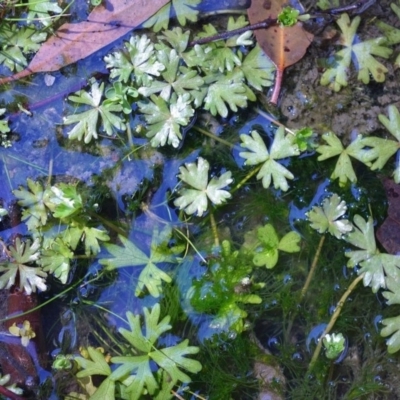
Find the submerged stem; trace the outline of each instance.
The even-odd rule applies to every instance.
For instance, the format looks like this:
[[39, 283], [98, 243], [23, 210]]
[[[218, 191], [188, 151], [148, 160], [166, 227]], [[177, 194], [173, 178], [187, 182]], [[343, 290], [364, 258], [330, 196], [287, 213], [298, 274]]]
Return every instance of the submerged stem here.
[[219, 237], [218, 234], [217, 227], [215, 219], [213, 212], [210, 212], [210, 218], [211, 228], [213, 233], [214, 239], [214, 246], [218, 248], [220, 245]]
[[322, 346], [322, 338], [330, 332], [339, 316], [344, 304], [346, 300], [350, 294], [354, 289], [359, 282], [364, 278], [365, 273], [363, 273], [353, 280], [353, 281], [346, 291], [342, 296], [338, 303], [336, 308], [328, 324], [323, 333], [318, 341], [317, 345], [309, 365], [308, 371], [312, 370], [316, 362], [321, 350]]
[[229, 192], [232, 194], [239, 189], [252, 177], [261, 169], [262, 165], [261, 163], [260, 165], [252, 170]]
[[234, 147], [234, 145], [226, 140], [219, 137], [208, 131], [197, 126], [195, 126], [191, 129], [193, 129], [215, 140], [232, 148]]
[[315, 273], [317, 265], [321, 252], [325, 239], [326, 235], [323, 235], [321, 238], [319, 243], [309, 272], [305, 283], [301, 291], [300, 298], [300, 302], [304, 297], [307, 291], [311, 281]]

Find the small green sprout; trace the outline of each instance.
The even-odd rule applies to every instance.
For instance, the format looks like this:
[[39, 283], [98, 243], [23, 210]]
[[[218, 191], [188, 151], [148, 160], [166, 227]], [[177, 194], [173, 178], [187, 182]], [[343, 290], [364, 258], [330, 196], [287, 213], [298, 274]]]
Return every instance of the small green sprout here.
[[289, 27], [295, 25], [298, 21], [299, 11], [291, 7], [285, 7], [281, 10], [283, 11], [278, 15], [277, 20], [280, 26], [285, 27]]
[[322, 338], [325, 349], [325, 354], [327, 358], [332, 360], [335, 359], [344, 351], [345, 347], [345, 339], [342, 333], [338, 333], [338, 334], [333, 333], [330, 335], [331, 334], [327, 334]]
[[295, 137], [293, 143], [298, 146], [300, 152], [303, 152], [307, 150], [311, 150], [314, 146], [313, 141], [313, 131], [310, 127], [305, 127], [296, 131], [295, 132]]
[[71, 369], [73, 365], [72, 361], [74, 356], [70, 355], [58, 354], [55, 359], [52, 365], [52, 368], [56, 370], [69, 370]]

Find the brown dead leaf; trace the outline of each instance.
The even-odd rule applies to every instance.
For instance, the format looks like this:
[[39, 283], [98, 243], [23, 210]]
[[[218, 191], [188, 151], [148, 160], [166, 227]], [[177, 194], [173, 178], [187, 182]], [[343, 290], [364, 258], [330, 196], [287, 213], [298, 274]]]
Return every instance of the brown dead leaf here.
[[[271, 100], [272, 103], [276, 104], [278, 100], [284, 69], [300, 60], [304, 55], [312, 41], [314, 36], [303, 28], [302, 23], [298, 23], [291, 27], [283, 27], [276, 25], [270, 27], [266, 29], [255, 30], [256, 39], [260, 46], [275, 65], [277, 69], [276, 80], [274, 89]], [[287, 0], [252, 0], [251, 6], [248, 10], [248, 15], [251, 25], [268, 19], [276, 19], [278, 15], [287, 4]]]
[[378, 240], [387, 252], [391, 254], [400, 254], [400, 185], [395, 183], [392, 179], [384, 179], [383, 182], [388, 202], [388, 216], [377, 231], [376, 235]]
[[0, 79], [0, 84], [20, 79], [34, 73], [56, 71], [63, 67], [85, 58], [124, 35], [145, 21], [166, 4], [170, 1], [168, 0], [106, 0], [103, 4], [95, 8], [89, 15], [87, 20], [79, 23], [64, 23], [51, 38], [43, 44], [26, 69], [9, 77]]

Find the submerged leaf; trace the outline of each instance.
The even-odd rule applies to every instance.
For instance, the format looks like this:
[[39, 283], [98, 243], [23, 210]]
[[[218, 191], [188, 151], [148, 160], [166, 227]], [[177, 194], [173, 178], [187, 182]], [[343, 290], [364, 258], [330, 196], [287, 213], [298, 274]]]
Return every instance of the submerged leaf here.
[[112, 244], [105, 244], [106, 248], [115, 258], [107, 258], [100, 259], [100, 263], [106, 265], [109, 270], [123, 267], [136, 266], [144, 266], [139, 276], [135, 291], [136, 296], [140, 295], [145, 287], [153, 297], [159, 297], [162, 291], [162, 282], [171, 282], [171, 277], [156, 265], [163, 263], [172, 263], [176, 262], [174, 249], [168, 249], [164, 248], [165, 242], [169, 240], [171, 233], [170, 229], [166, 227], [163, 232], [158, 233], [158, 230], [154, 230], [153, 234], [151, 247], [149, 256], [147, 255], [128, 239], [122, 236], [118, 236], [124, 247], [119, 246]]
[[152, 27], [155, 32], [168, 29], [169, 22], [174, 13], [179, 22], [183, 26], [185, 26], [187, 21], [196, 22], [198, 13], [196, 6], [201, 3], [201, 0], [170, 0], [167, 4], [160, 9], [156, 14], [142, 25], [147, 28]]
[[352, 58], [358, 69], [358, 80], [361, 80], [364, 84], [368, 84], [370, 80], [371, 75], [377, 83], [385, 81], [385, 75], [388, 71], [386, 67], [374, 58], [375, 55], [384, 58], [388, 58], [392, 52], [391, 48], [386, 47], [386, 39], [382, 37], [371, 39], [361, 43], [357, 37], [356, 32], [361, 20], [360, 16], [355, 17], [350, 23], [349, 15], [343, 12], [337, 22], [342, 32], [339, 42], [344, 48], [336, 53], [332, 67], [328, 68], [321, 77], [321, 85], [328, 85], [335, 91], [339, 91], [343, 86], [347, 86], [349, 70]]

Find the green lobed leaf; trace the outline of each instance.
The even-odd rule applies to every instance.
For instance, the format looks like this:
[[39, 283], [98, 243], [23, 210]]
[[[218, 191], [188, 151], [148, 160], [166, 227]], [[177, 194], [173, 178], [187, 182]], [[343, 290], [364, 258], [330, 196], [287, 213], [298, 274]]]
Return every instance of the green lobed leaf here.
[[194, 189], [183, 188], [179, 192], [180, 196], [174, 201], [174, 205], [180, 209], [184, 209], [187, 214], [193, 214], [197, 212], [198, 216], [202, 216], [208, 207], [208, 198], [214, 205], [219, 205], [223, 203], [229, 198], [231, 197], [230, 193], [221, 189], [223, 188], [232, 182], [231, 173], [230, 171], [225, 172], [218, 178], [214, 177], [208, 182], [209, 163], [200, 156], [197, 163], [187, 163], [183, 166], [180, 167], [180, 173], [178, 176], [181, 181], [194, 188]]
[[[362, 250], [348, 251], [344, 254], [349, 257], [348, 266], [353, 267], [357, 265], [361, 267], [357, 273], [364, 274], [363, 282], [365, 286], [370, 286], [374, 293], [383, 288], [392, 288], [400, 279], [400, 256], [382, 253], [379, 253], [376, 244], [372, 216], [366, 222], [361, 216], [357, 215], [354, 218], [354, 229], [345, 238], [346, 241]], [[390, 292], [385, 292], [391, 297]]]
[[105, 101], [101, 103], [104, 89], [104, 83], [92, 82], [90, 94], [84, 90], [77, 92], [76, 95], [69, 96], [69, 100], [77, 103], [92, 106], [90, 110], [64, 117], [63, 124], [65, 125], [76, 124], [73, 129], [68, 132], [69, 139], [76, 139], [80, 140], [84, 139], [84, 143], [89, 143], [93, 138], [98, 139], [98, 121], [101, 120], [104, 129], [107, 135], [111, 136], [115, 130], [125, 130], [125, 125], [122, 119], [114, 113], [123, 111], [121, 104], [115, 104]]
[[63, 11], [61, 7], [55, 1], [37, 0], [28, 0], [28, 13], [26, 21], [28, 25], [29, 24], [35, 21], [39, 21], [45, 26], [51, 25], [52, 21], [50, 13], [55, 14], [59, 14]]
[[[150, 363], [154, 362], [158, 369], [164, 370], [168, 375], [169, 380], [175, 383], [179, 381], [186, 382], [190, 382], [190, 377], [180, 369], [184, 369], [192, 373], [198, 373], [201, 369], [201, 364], [197, 361], [186, 358], [186, 355], [195, 354], [200, 350], [196, 347], [188, 346], [188, 340], [183, 341], [177, 345], [169, 347], [157, 348], [157, 341], [162, 334], [171, 329], [170, 321], [170, 317], [166, 316], [160, 322], [160, 304], [155, 304], [151, 310], [144, 308], [144, 329], [142, 328], [140, 316], [128, 312], [127, 316], [130, 329], [120, 328], [119, 331], [124, 338], [132, 346], [131, 350], [134, 355], [121, 356], [112, 358], [111, 362], [117, 364], [122, 364], [111, 374], [110, 379], [117, 380], [126, 380], [130, 381], [127, 392], [132, 394], [130, 398], [138, 399], [145, 389], [152, 396], [159, 386], [159, 383], [154, 375], [156, 369], [150, 367]], [[130, 380], [131, 377], [135, 378]]]
[[70, 263], [74, 256], [74, 254], [66, 244], [59, 238], [57, 238], [53, 241], [52, 241], [49, 247], [43, 249], [40, 259], [38, 260], [38, 264], [42, 266], [43, 270], [47, 272], [52, 274], [61, 281], [64, 285], [67, 281], [70, 269]]
[[35, 182], [28, 178], [27, 181], [28, 190], [21, 188], [12, 192], [18, 200], [18, 204], [24, 208], [22, 215], [22, 220], [26, 222], [28, 229], [32, 231], [46, 224], [49, 210], [53, 208], [51, 198], [53, 195], [49, 188], [44, 188], [39, 182]]
[[39, 268], [26, 265], [37, 261], [40, 256], [39, 247], [40, 249], [40, 242], [38, 238], [34, 240], [32, 245], [30, 239], [23, 243], [18, 236], [15, 241], [15, 245], [9, 247], [9, 259], [0, 263], [0, 289], [8, 289], [16, 283], [17, 273], [18, 275], [19, 287], [25, 291], [29, 295], [33, 292], [35, 292], [37, 288], [43, 291], [47, 288], [45, 281], [47, 274]]
[[[117, 268], [132, 266], [140, 266], [145, 265], [140, 274], [135, 291], [135, 295], [139, 295], [145, 287], [153, 297], [159, 297], [162, 291], [162, 282], [171, 282], [171, 277], [166, 273], [156, 266], [157, 264], [165, 262], [170, 263], [177, 262], [174, 253], [174, 249], [166, 249], [163, 252], [161, 249], [170, 238], [171, 232], [170, 228], [166, 227], [160, 234], [157, 229], [154, 230], [150, 252], [150, 256], [148, 256], [133, 243], [122, 236], [118, 236], [124, 247], [122, 247], [112, 244], [105, 244], [105, 248], [115, 257], [113, 258], [99, 260], [100, 263], [106, 265], [109, 270]], [[162, 242], [159, 241], [162, 237]]]
[[110, 239], [106, 231], [93, 227], [88, 226], [84, 226], [81, 221], [73, 221], [69, 227], [64, 231], [62, 239], [66, 243], [68, 243], [72, 250], [76, 249], [80, 241], [84, 242], [85, 252], [87, 256], [93, 255], [97, 255], [100, 251], [100, 246], [99, 241], [109, 241]]
[[353, 227], [351, 223], [346, 219], [339, 219], [347, 212], [347, 205], [335, 192], [331, 197], [323, 199], [322, 207], [314, 206], [306, 215], [310, 222], [310, 226], [320, 233], [324, 233], [328, 231], [331, 235], [335, 236], [337, 239], [341, 239], [343, 235], [352, 231]]
[[382, 329], [381, 334], [384, 337], [391, 336], [386, 342], [388, 349], [388, 353], [392, 354], [400, 350], [400, 316], [395, 317], [382, 319], [382, 323], [385, 327]]
[[243, 73], [240, 71], [234, 71], [225, 75], [220, 75], [215, 77], [215, 82], [208, 85], [207, 93], [204, 99], [204, 109], [209, 111], [214, 116], [218, 114], [223, 117], [227, 117], [229, 109], [234, 112], [238, 111], [238, 107], [242, 108], [247, 107], [247, 102], [248, 98], [247, 94], [247, 90], [243, 82]]
[[257, 179], [262, 179], [263, 188], [268, 188], [273, 180], [275, 189], [280, 189], [284, 191], [288, 190], [288, 184], [287, 179], [293, 179], [294, 175], [282, 165], [275, 160], [289, 157], [300, 154], [298, 146], [293, 143], [293, 136], [285, 136], [285, 132], [283, 127], [279, 127], [275, 134], [275, 137], [269, 153], [260, 135], [255, 131], [251, 131], [251, 136], [245, 135], [240, 136], [242, 141], [241, 146], [250, 150], [250, 152], [242, 152], [238, 154], [246, 160], [245, 165], [253, 165], [263, 163], [260, 170], [257, 175]]
[[0, 53], [0, 63], [4, 64], [12, 71], [18, 72], [23, 70], [28, 64], [26, 56], [27, 54], [38, 51], [42, 42], [46, 41], [47, 35], [45, 32], [39, 32], [34, 27], [20, 26], [13, 24], [2, 23], [2, 28], [0, 31], [1, 52]]
[[77, 362], [79, 366], [82, 370], [77, 373], [78, 378], [90, 376], [95, 375], [109, 376], [111, 373], [111, 369], [109, 365], [105, 360], [104, 355], [100, 350], [98, 350], [91, 346], [90, 345], [87, 349], [90, 358], [79, 357], [75, 357], [75, 361]]
[[254, 251], [253, 263], [257, 266], [264, 266], [269, 269], [273, 268], [277, 264], [279, 257], [279, 251], [291, 253], [300, 251], [299, 242], [301, 239], [300, 235], [293, 231], [286, 234], [280, 240], [274, 227], [270, 224], [266, 224], [266, 225], [257, 229], [257, 239], [253, 238], [254, 234], [249, 233], [246, 237], [244, 247]]
[[165, 69], [164, 65], [157, 61], [154, 49], [154, 45], [146, 35], [139, 36], [133, 35], [128, 42], [125, 42], [125, 51], [120, 51], [107, 55], [104, 59], [107, 68], [111, 69], [110, 74], [110, 78], [119, 80], [126, 84], [130, 80], [135, 81], [137, 85], [148, 84], [152, 81], [152, 76], [159, 76], [161, 71]]
[[138, 91], [144, 96], [149, 96], [155, 93], [160, 93], [160, 96], [166, 101], [170, 100], [172, 93], [176, 93], [178, 95], [182, 95], [186, 93], [191, 93], [191, 91], [198, 91], [202, 86], [204, 82], [202, 78], [198, 75], [198, 71], [195, 69], [189, 69], [181, 66], [181, 59], [176, 50], [165, 47], [157, 51], [157, 59], [167, 68], [160, 74], [164, 81], [154, 80], [147, 86], [140, 87]]
[[326, 143], [325, 145], [321, 145], [317, 147], [316, 151], [321, 154], [318, 158], [318, 161], [322, 161], [337, 156], [339, 156], [334, 170], [331, 176], [331, 179], [339, 179], [339, 185], [344, 186], [348, 180], [352, 182], [356, 182], [357, 178], [352, 165], [351, 157], [356, 159], [368, 166], [371, 166], [371, 161], [376, 157], [374, 153], [370, 152], [367, 147], [365, 141], [360, 134], [347, 148], [343, 147], [342, 143], [335, 133], [329, 132], [322, 136], [322, 138]]
[[163, 146], [167, 143], [176, 148], [178, 147], [182, 138], [181, 127], [188, 125], [190, 120], [194, 116], [194, 111], [190, 104], [190, 95], [186, 93], [177, 97], [173, 96], [169, 104], [162, 98], [154, 95], [150, 97], [151, 101], [147, 102], [139, 102], [139, 110], [144, 114], [148, 127], [147, 137], [151, 138], [150, 144], [154, 147]]
[[143, 25], [144, 27], [148, 28], [152, 27], [155, 32], [168, 29], [168, 27], [172, 12], [173, 11], [181, 25], [184, 26], [186, 25], [187, 21], [196, 22], [198, 15], [197, 5], [201, 3], [201, 0], [172, 0], [171, 2], [162, 7], [159, 11], [146, 21]]
[[356, 32], [360, 23], [361, 19], [358, 15], [350, 22], [349, 15], [343, 12], [337, 22], [342, 32], [339, 42], [344, 48], [336, 53], [333, 65], [326, 70], [321, 77], [321, 84], [330, 86], [333, 90], [338, 91], [344, 86], [347, 86], [350, 65], [353, 57], [358, 70], [358, 79], [367, 84], [370, 80], [370, 75], [378, 82], [383, 82], [385, 79], [385, 73], [389, 72], [383, 64], [376, 60], [374, 56], [378, 56], [384, 58], [388, 58], [392, 52], [391, 48], [386, 47], [387, 42], [385, 38], [381, 37], [368, 40], [363, 42], [359, 42], [356, 36]]
[[236, 68], [241, 70], [244, 75], [244, 77], [249, 85], [260, 91], [263, 90], [263, 87], [268, 87], [272, 85], [274, 81], [274, 75], [275, 67], [271, 60], [267, 57], [258, 44], [245, 56], [245, 57], [240, 66], [236, 67]]

